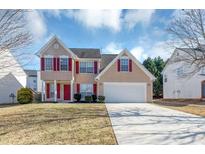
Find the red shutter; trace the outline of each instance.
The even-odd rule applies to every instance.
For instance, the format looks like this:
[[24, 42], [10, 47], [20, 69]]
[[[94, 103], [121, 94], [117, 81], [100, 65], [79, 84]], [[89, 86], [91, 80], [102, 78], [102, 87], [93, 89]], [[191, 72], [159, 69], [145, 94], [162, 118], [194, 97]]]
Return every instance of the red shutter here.
[[69, 67], [69, 71], [72, 71], [72, 58], [70, 58], [68, 59]]
[[79, 72], [79, 63], [80, 62], [76, 61], [76, 74], [80, 73]]
[[117, 68], [118, 72], [120, 72], [120, 59], [118, 59]]
[[43, 56], [41, 59], [41, 71], [44, 71], [45, 69], [45, 64]]
[[60, 99], [60, 83], [57, 83], [57, 98]]
[[60, 69], [60, 58], [58, 56], [57, 61], [57, 71], [61, 70]]
[[97, 84], [93, 84], [93, 92], [96, 96], [97, 94]]
[[132, 61], [133, 60], [129, 59], [129, 72], [132, 72]]
[[49, 100], [50, 97], [50, 84], [48, 83], [46, 83], [46, 95]]
[[98, 66], [98, 65], [97, 61], [94, 61], [94, 73], [97, 74]]
[[77, 84], [77, 93], [80, 93], [80, 84]]
[[53, 70], [56, 71], [56, 58], [54, 56], [53, 61]]

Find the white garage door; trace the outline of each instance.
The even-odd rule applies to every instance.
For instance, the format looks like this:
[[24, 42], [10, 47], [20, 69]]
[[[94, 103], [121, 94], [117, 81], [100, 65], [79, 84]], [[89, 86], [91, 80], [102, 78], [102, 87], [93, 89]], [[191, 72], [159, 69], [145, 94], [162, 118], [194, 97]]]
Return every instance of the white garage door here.
[[107, 102], [146, 102], [146, 83], [129, 83], [119, 82], [121, 83], [115, 82], [107, 82], [105, 83], [104, 84], [104, 93], [106, 101]]

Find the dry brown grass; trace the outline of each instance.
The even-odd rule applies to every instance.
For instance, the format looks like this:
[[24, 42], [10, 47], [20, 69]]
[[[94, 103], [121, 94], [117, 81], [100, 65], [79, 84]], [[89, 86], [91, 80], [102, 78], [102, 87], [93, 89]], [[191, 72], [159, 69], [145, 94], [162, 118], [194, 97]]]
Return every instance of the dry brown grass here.
[[176, 100], [178, 99], [172, 100], [165, 100], [161, 99], [163, 100], [158, 100], [154, 101], [154, 103], [168, 108], [177, 110], [193, 114], [205, 117], [205, 102], [200, 100]]
[[0, 144], [116, 144], [115, 136], [108, 116], [106, 108], [104, 104], [30, 104], [26, 105], [10, 106], [5, 106], [0, 108]]

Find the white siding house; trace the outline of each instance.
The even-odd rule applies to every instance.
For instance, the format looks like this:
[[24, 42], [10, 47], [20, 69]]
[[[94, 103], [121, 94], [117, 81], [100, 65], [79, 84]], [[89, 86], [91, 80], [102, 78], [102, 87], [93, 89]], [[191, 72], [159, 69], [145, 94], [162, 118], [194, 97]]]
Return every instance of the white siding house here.
[[37, 70], [23, 70], [26, 72], [27, 76], [27, 83], [26, 87], [30, 88], [35, 92], [37, 92], [37, 83], [38, 85], [37, 80]]
[[[17, 90], [22, 87], [26, 87], [26, 82], [27, 84], [26, 78], [27, 80], [27, 76], [26, 74], [21, 66], [12, 54], [7, 50], [7, 51], [2, 52], [0, 56], [0, 104], [7, 103], [12, 103], [12, 98], [8, 96], [12, 93], [16, 96]], [[15, 96], [14, 102], [16, 102], [16, 98]]]
[[[187, 63], [181, 61], [177, 62], [173, 62], [180, 54], [184, 54], [183, 51], [176, 49], [168, 61], [162, 73], [163, 75], [163, 97], [166, 99], [180, 99], [178, 98], [187, 99], [198, 99], [205, 98], [205, 69], [201, 69], [198, 73], [193, 74], [189, 72], [192, 72], [193, 68], [194, 67], [187, 65]], [[183, 55], [186, 56], [188, 55]]]

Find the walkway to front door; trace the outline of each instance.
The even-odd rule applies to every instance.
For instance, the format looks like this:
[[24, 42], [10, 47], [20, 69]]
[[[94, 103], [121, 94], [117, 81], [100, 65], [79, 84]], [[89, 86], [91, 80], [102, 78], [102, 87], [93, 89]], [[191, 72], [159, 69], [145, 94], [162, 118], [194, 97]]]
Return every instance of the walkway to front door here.
[[114, 104], [106, 104], [111, 120], [112, 124], [117, 140], [119, 144], [205, 144], [205, 118], [173, 110], [146, 103], [118, 103]]

